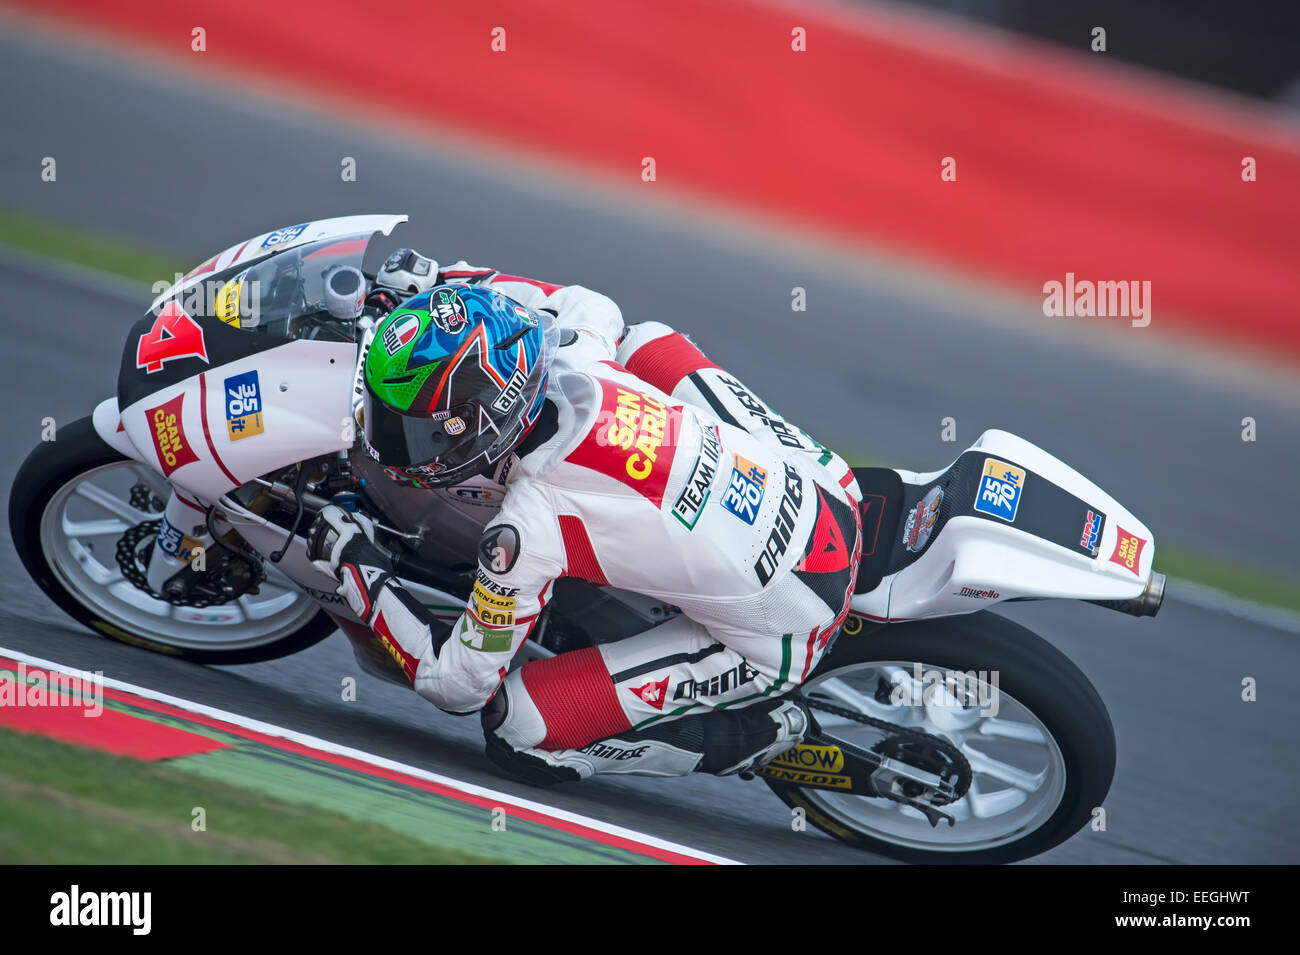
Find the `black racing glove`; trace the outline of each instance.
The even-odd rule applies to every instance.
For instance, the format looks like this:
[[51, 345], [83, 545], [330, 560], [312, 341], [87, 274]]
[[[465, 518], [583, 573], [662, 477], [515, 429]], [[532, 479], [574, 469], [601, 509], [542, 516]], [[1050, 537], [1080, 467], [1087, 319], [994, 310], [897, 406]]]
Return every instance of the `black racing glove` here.
[[374, 541], [374, 523], [363, 515], [350, 513], [331, 503], [320, 511], [308, 534], [307, 555], [319, 569], [339, 579], [340, 585], [336, 592], [346, 600], [349, 606], [358, 617], [370, 624], [379, 590], [393, 576], [390, 555]]

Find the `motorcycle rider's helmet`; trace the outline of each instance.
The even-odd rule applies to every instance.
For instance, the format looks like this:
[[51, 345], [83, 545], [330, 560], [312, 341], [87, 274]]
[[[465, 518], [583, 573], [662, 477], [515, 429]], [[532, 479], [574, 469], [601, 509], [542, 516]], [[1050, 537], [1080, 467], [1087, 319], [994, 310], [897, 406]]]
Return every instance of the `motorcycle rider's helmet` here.
[[427, 488], [445, 487], [489, 471], [522, 440], [536, 422], [544, 404], [547, 375], [558, 344], [559, 332], [551, 314], [533, 310], [491, 289], [461, 285], [440, 285], [404, 301], [378, 325], [364, 362], [363, 448], [397, 482]]

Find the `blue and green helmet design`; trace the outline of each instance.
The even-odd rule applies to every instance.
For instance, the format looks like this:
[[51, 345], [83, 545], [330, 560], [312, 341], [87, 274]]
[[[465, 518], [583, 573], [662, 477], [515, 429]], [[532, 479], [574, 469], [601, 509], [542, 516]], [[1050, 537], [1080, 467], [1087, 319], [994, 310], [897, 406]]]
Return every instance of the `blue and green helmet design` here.
[[443, 284], [406, 300], [379, 324], [365, 358], [364, 448], [395, 480], [423, 487], [448, 486], [485, 472], [517, 444], [535, 423], [544, 403], [546, 378], [559, 336], [553, 319], [488, 288]]

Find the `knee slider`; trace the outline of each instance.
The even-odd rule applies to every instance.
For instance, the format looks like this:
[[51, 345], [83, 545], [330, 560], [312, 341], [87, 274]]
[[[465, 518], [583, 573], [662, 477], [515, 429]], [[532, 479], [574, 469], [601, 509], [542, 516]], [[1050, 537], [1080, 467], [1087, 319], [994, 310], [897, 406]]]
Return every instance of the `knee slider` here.
[[485, 736], [490, 735], [503, 724], [508, 713], [507, 691], [503, 683], [497, 691], [483, 708], [480, 713], [480, 717]]
[[553, 765], [540, 757], [528, 752], [517, 750], [504, 740], [497, 732], [505, 722], [509, 714], [509, 695], [504, 682], [481, 712], [481, 722], [485, 738], [485, 755], [490, 762], [511, 777], [532, 785], [549, 786], [562, 782], [579, 780], [581, 776], [571, 768]]

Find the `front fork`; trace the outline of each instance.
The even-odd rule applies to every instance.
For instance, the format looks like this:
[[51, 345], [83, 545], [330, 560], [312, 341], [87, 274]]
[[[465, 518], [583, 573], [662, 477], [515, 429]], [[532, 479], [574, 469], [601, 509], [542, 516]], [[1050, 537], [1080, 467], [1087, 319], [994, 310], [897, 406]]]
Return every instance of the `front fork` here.
[[147, 569], [147, 579], [152, 592], [168, 596], [175, 590], [178, 597], [185, 592], [185, 583], [176, 576], [188, 566], [199, 574], [205, 571], [212, 539], [206, 528], [204, 511], [182, 500], [173, 488], [167, 502]]

